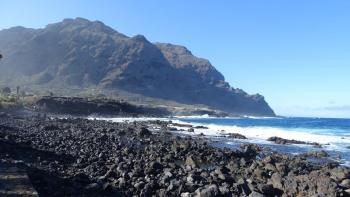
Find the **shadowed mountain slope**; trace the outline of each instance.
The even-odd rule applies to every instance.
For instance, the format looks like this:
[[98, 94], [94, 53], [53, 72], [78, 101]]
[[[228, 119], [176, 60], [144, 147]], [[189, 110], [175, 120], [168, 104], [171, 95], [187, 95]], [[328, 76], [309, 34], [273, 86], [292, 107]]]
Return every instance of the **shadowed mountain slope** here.
[[186, 104], [200, 104], [216, 109], [236, 114], [274, 116], [274, 113], [261, 95], [249, 95], [242, 90], [233, 88], [225, 81], [224, 76], [213, 67], [208, 60], [195, 57], [186, 47], [169, 44], [149, 42], [144, 36], [140, 35], [129, 37], [118, 32], [98, 21], [91, 21], [81, 18], [66, 19], [61, 22], [48, 25], [42, 29], [33, 29], [21, 27], [15, 27], [0, 31], [0, 49], [4, 57], [0, 63], [0, 83], [33, 87], [64, 88], [69, 89], [70, 87], [89, 88], [104, 90], [120, 90], [153, 98], [159, 98]]

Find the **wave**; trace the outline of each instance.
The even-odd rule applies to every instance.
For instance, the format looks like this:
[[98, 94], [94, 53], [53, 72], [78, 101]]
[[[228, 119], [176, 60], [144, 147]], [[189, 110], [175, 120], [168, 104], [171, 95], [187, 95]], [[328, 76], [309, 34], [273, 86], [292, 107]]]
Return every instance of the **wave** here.
[[207, 114], [202, 114], [204, 115], [197, 115], [181, 116], [173, 116], [174, 118], [179, 119], [211, 119], [226, 118], [233, 118], [231, 117], [221, 117], [211, 116]]
[[174, 118], [179, 119], [185, 119], [183, 120], [190, 119], [188, 120], [193, 119], [283, 119], [283, 117], [279, 117], [259, 116], [250, 116], [246, 115], [242, 116], [227, 116], [223, 117], [211, 116], [207, 114], [203, 114], [205, 115], [201, 115], [183, 116], [173, 116]]
[[209, 124], [208, 127], [213, 130], [220, 131], [224, 131], [224, 133], [237, 133], [247, 136], [245, 137], [264, 139], [275, 136], [287, 139], [292, 139], [301, 141], [316, 142], [325, 144], [335, 142], [345, 142], [350, 143], [350, 139], [342, 138], [338, 136], [330, 135], [317, 134], [317, 130], [313, 131], [300, 129], [292, 129], [272, 127], [249, 127], [227, 126]]
[[237, 133], [241, 134], [245, 136], [250, 140], [255, 143], [263, 143], [261, 144], [272, 143], [267, 141], [268, 138], [275, 136], [280, 137], [285, 139], [302, 141], [309, 142], [316, 142], [325, 145], [327, 149], [333, 150], [338, 149], [336, 150], [349, 151], [346, 146], [350, 146], [350, 136], [344, 135], [340, 136], [333, 132], [326, 130], [319, 129], [297, 128], [283, 128], [279, 127], [259, 126], [242, 127], [238, 126], [212, 124], [194, 123], [187, 121], [176, 120], [172, 122], [183, 123], [189, 123], [195, 126], [204, 126], [209, 128], [207, 129], [195, 129], [193, 135], [196, 135], [202, 133], [206, 135], [213, 136], [223, 135], [231, 133]]
[[283, 119], [283, 117], [277, 117], [263, 116], [254, 116], [244, 115], [243, 118], [254, 119]]

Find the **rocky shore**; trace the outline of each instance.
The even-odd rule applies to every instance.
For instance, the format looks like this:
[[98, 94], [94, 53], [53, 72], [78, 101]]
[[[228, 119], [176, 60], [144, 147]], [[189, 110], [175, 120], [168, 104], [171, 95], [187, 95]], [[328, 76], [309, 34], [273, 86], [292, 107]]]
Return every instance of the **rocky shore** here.
[[80, 119], [25, 118], [3, 114], [0, 118], [0, 156], [1, 162], [14, 163], [22, 162], [26, 165], [30, 180], [40, 196], [214, 196], [249, 196], [253, 197], [272, 196], [350, 196], [350, 170], [333, 163], [312, 164], [301, 156], [295, 156], [272, 153], [254, 144], [243, 145], [237, 150], [222, 149], [211, 146], [211, 140], [203, 135], [194, 137], [172, 134], [168, 126], [169, 122], [155, 121], [124, 123], [115, 123], [103, 121]]

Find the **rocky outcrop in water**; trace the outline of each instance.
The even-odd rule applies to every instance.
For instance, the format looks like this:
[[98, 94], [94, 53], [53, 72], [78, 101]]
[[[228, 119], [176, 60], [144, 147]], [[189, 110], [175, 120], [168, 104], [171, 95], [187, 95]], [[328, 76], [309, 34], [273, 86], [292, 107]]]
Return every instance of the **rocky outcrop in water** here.
[[271, 137], [267, 139], [267, 141], [271, 141], [277, 144], [284, 144], [282, 145], [289, 144], [298, 144], [313, 145], [315, 147], [319, 147], [320, 149], [321, 145], [319, 143], [313, 142], [307, 142], [295, 140], [291, 140], [278, 137], [274, 136], [275, 137]]

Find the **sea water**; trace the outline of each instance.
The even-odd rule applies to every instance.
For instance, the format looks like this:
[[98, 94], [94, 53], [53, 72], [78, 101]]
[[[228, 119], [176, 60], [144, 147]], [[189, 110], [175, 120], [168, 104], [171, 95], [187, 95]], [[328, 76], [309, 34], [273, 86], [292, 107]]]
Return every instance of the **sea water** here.
[[[205, 116], [207, 117], [177, 117], [175, 121], [190, 123], [197, 125], [202, 125], [209, 128], [205, 130], [195, 129], [196, 134], [201, 133], [208, 135], [216, 136], [221, 134], [234, 133], [238, 133], [246, 136], [249, 140], [229, 140], [221, 139], [217, 144], [228, 147], [233, 147], [240, 143], [257, 143], [272, 149], [270, 150], [284, 152], [292, 154], [298, 154], [310, 151], [317, 151], [324, 150], [330, 154], [330, 158], [338, 161], [345, 165], [350, 165], [350, 119], [324, 118], [291, 118], [283, 117], [271, 118], [267, 117], [263, 118], [252, 117], [236, 118], [213, 118]], [[316, 142], [321, 144], [322, 148], [316, 148], [310, 145], [277, 145], [272, 142], [267, 141], [268, 138], [275, 136], [287, 139], [291, 139], [308, 142]]]
[[[191, 124], [195, 126], [204, 126], [208, 129], [197, 128], [192, 134], [186, 131], [174, 131], [187, 135], [196, 135], [203, 134], [207, 137], [212, 138], [217, 146], [232, 148], [236, 148], [243, 143], [255, 143], [274, 151], [292, 154], [300, 154], [312, 151], [319, 151], [324, 150], [330, 155], [330, 159], [340, 162], [341, 164], [350, 166], [350, 119], [322, 118], [304, 118], [272, 117], [260, 117], [220, 118], [205, 116], [187, 116], [185, 117], [157, 118], [96, 118], [116, 122], [120, 122], [129, 121], [127, 122], [154, 120], [170, 121], [177, 123], [184, 123]], [[274, 136], [280, 137], [285, 139], [296, 140], [307, 142], [316, 142], [322, 145], [322, 148], [317, 148], [310, 145], [295, 144], [283, 145], [275, 144], [266, 139]], [[232, 139], [221, 137], [229, 133], [239, 133], [249, 138], [245, 140]], [[184, 128], [179, 128], [179, 130]]]

